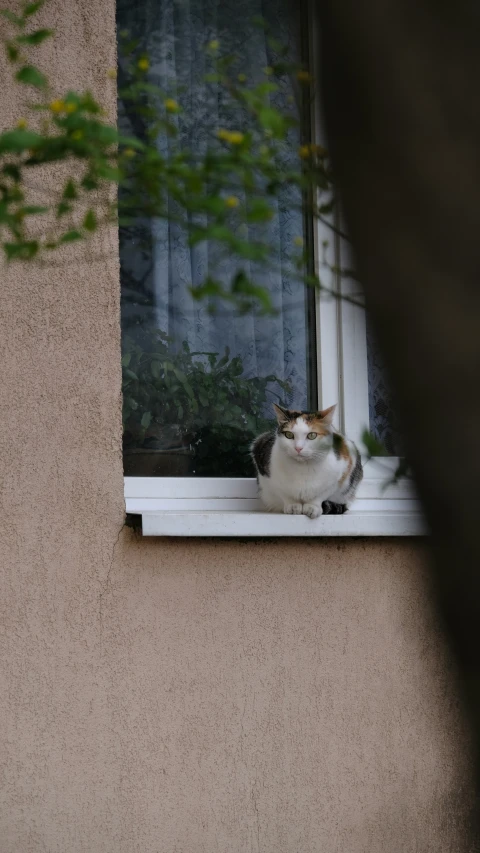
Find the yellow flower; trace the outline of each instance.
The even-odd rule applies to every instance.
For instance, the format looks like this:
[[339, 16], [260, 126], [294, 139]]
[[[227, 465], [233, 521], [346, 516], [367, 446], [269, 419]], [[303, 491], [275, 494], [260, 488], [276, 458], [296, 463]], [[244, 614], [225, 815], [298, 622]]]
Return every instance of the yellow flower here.
[[137, 68], [141, 71], [145, 72], [148, 71], [150, 65], [149, 61], [147, 57], [143, 57], [138, 60], [137, 64]]
[[309, 72], [304, 70], [299, 70], [296, 75], [299, 82], [304, 83], [310, 83], [312, 78]]
[[238, 145], [242, 143], [244, 139], [244, 134], [238, 131], [230, 131], [223, 129], [217, 130], [217, 136], [221, 139], [234, 145]]
[[28, 125], [26, 119], [22, 118], [17, 123], [16, 127], [19, 129], [26, 129]]
[[65, 109], [65, 102], [59, 99], [55, 99], [49, 104], [49, 108], [53, 113], [58, 114], [64, 111]]
[[219, 49], [220, 43], [218, 39], [214, 39], [209, 42], [208, 46], [211, 51], [216, 51]]
[[65, 111], [70, 114], [76, 111], [77, 110], [77, 106], [78, 105], [73, 102], [69, 102], [65, 104]]
[[124, 150], [124, 156], [128, 158], [132, 158], [135, 156], [135, 152], [134, 149], [130, 148], [128, 148]]
[[327, 151], [323, 146], [315, 144], [307, 144], [300, 147], [299, 151], [299, 155], [302, 159], [306, 159], [314, 155], [320, 158], [323, 158], [327, 156]]
[[295, 245], [302, 248], [304, 244], [303, 238], [300, 236], [296, 236], [293, 241]]
[[173, 98], [169, 98], [165, 100], [164, 104], [167, 111], [168, 112], [175, 113], [179, 112], [180, 108], [179, 105], [176, 100], [172, 99]]
[[117, 78], [117, 69], [115, 68], [110, 68], [107, 73], [107, 77], [114, 80]]
[[240, 73], [239, 75], [238, 73], [238, 78], [237, 78], [240, 83], [245, 83], [247, 79], [247, 77], [244, 73]]
[[235, 196], [227, 196], [229, 197], [225, 198], [225, 202], [226, 206], [233, 209], [234, 208], [238, 207], [239, 203], [239, 199]]
[[84, 132], [80, 129], [76, 130], [72, 133], [72, 139], [76, 141], [78, 141], [82, 139], [84, 135]]

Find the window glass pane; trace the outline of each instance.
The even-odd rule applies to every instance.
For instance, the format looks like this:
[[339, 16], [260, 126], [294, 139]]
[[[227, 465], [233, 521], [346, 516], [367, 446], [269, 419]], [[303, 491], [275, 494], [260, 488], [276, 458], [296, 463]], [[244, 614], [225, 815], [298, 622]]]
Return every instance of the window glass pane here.
[[386, 450], [393, 456], [402, 455], [402, 444], [397, 415], [393, 404], [392, 397], [387, 378], [385, 364], [374, 335], [371, 323], [367, 316], [367, 343], [370, 431], [377, 440], [382, 443]]
[[[269, 289], [276, 309], [274, 316], [251, 312], [241, 316], [223, 302], [211, 314], [208, 302], [196, 302], [189, 289], [202, 283], [212, 268], [231, 280], [236, 270], [231, 259], [219, 258], [216, 247], [204, 242], [192, 248], [175, 216], [175, 202], [171, 202], [172, 221], [143, 218], [120, 230], [124, 380], [124, 457], [127, 476], [253, 476], [248, 447], [255, 435], [271, 426], [273, 401], [300, 408], [315, 408], [314, 295], [290, 275], [289, 259], [296, 237], [306, 238], [301, 200], [296, 189], [286, 189], [274, 215], [268, 226], [249, 226], [248, 238], [267, 238], [275, 250], [276, 264], [271, 270], [248, 268], [252, 279]], [[234, 126], [232, 108], [223, 90], [203, 81], [209, 69], [205, 45], [214, 38], [226, 53], [238, 55], [238, 71], [259, 82], [273, 58], [265, 30], [252, 21], [260, 15], [267, 21], [272, 37], [289, 46], [292, 58], [300, 60], [301, 29], [300, 4], [276, 0], [118, 0], [116, 25], [138, 39], [150, 58], [149, 76], [181, 102], [183, 110], [172, 119], [177, 123], [178, 137], [157, 139], [163, 156], [170, 157], [179, 145], [203, 152], [219, 128]], [[142, 136], [142, 116], [120, 101], [119, 122], [123, 131]], [[284, 81], [275, 103], [283, 109], [295, 109], [291, 82]], [[295, 154], [301, 141], [298, 129], [292, 129], [285, 157]], [[119, 88], [125, 68], [119, 58]]]

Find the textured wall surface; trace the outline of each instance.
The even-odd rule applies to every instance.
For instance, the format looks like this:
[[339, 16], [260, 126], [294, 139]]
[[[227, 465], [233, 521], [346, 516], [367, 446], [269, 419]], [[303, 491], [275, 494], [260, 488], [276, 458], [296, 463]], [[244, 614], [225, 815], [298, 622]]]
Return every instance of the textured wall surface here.
[[[0, 325], [1, 403], [0, 460], [2, 503], [0, 626], [0, 853], [379, 853], [462, 852], [468, 781], [464, 758], [465, 736], [445, 652], [433, 615], [422, 545], [405, 541], [232, 542], [142, 540], [123, 525], [121, 449], [118, 264], [115, 234], [105, 233], [86, 258], [72, 255], [50, 269], [16, 267], [2, 272]], [[105, 72], [115, 64], [113, 0], [50, 0], [43, 14], [44, 24], [56, 26], [58, 40], [40, 53], [64, 85], [89, 84], [114, 106], [114, 89]], [[21, 114], [17, 90], [5, 84], [0, 91], [0, 114], [5, 125]]]

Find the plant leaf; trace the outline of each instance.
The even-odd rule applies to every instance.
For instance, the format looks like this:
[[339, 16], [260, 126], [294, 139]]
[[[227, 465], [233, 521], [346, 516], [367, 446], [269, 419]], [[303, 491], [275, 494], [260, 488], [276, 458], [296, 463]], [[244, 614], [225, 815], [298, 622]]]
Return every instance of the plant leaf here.
[[23, 18], [16, 15], [12, 12], [8, 10], [4, 9], [0, 9], [0, 14], [7, 20], [14, 25], [20, 28], [23, 28], [25, 23]]
[[43, 142], [43, 137], [39, 134], [33, 131], [21, 129], [7, 131], [0, 135], [0, 153], [13, 152], [21, 152], [35, 147], [39, 145]]
[[12, 260], [16, 259], [21, 260], [29, 260], [37, 254], [39, 246], [38, 241], [25, 241], [21, 243], [4, 243], [3, 247], [5, 251], [8, 260]]
[[48, 85], [47, 79], [39, 70], [32, 66], [24, 66], [16, 73], [15, 78], [17, 81], [27, 85], [30, 85], [40, 90], [45, 90]]
[[36, 2], [28, 3], [24, 8], [24, 17], [28, 17], [36, 13], [44, 4], [45, 0], [36, 0]]
[[22, 212], [26, 215], [30, 215], [41, 214], [48, 212], [50, 208], [46, 206], [33, 205], [29, 205], [22, 208]]
[[67, 243], [72, 242], [83, 239], [83, 236], [78, 230], [72, 229], [63, 234], [59, 241], [61, 243]]
[[96, 231], [97, 225], [97, 219], [95, 213], [92, 209], [89, 209], [86, 214], [83, 221], [83, 226], [87, 231], [92, 232]]
[[6, 42], [5, 46], [8, 58], [10, 62], [14, 62], [18, 59], [19, 53], [18, 47], [12, 42]]
[[72, 206], [67, 202], [66, 201], [62, 201], [57, 205], [56, 212], [57, 218], [59, 218], [72, 210]]
[[53, 35], [53, 31], [48, 29], [41, 29], [27, 35], [22, 35], [17, 37], [17, 42], [32, 45], [36, 45], [40, 44], [49, 37]]
[[67, 182], [63, 191], [62, 198], [68, 200], [73, 200], [77, 198], [78, 194], [73, 179], [70, 178]]
[[362, 440], [368, 453], [369, 457], [382, 456], [389, 456], [388, 452], [385, 447], [369, 430], [365, 429], [362, 434]]

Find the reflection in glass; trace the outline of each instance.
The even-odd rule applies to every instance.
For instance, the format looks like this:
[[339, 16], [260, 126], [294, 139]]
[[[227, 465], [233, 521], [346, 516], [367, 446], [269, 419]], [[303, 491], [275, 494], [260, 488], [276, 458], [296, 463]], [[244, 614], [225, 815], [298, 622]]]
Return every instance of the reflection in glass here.
[[[315, 408], [316, 402], [311, 375], [315, 357], [311, 325], [313, 297], [290, 273], [289, 259], [295, 239], [305, 234], [299, 191], [288, 187], [278, 201], [276, 214], [268, 225], [262, 225], [260, 235], [275, 248], [276, 269], [257, 269], [251, 264], [248, 271], [258, 284], [268, 287], [277, 312], [267, 316], [252, 312], [239, 317], [227, 304], [216, 305], [213, 314], [207, 301], [196, 302], [188, 289], [203, 282], [211, 269], [231, 279], [236, 271], [232, 261], [207, 242], [191, 248], [180, 223], [139, 217], [135, 224], [120, 229], [124, 387], [124, 442], [125, 474], [143, 476], [254, 476], [248, 452], [252, 438], [272, 424], [272, 401], [300, 408]], [[151, 79], [172, 94], [184, 109], [176, 117], [178, 137], [159, 136], [158, 147], [166, 158], [179, 144], [197, 150], [205, 150], [217, 128], [235, 126], [235, 117], [224, 91], [203, 81], [210, 68], [205, 45], [216, 38], [225, 52], [237, 55], [238, 72], [247, 72], [253, 82], [261, 79], [273, 59], [266, 32], [251, 21], [262, 14], [276, 40], [289, 45], [292, 59], [300, 58], [300, 5], [279, 0], [147, 0], [118, 0], [117, 29], [130, 31], [149, 55]], [[143, 135], [142, 118], [125, 103], [119, 102], [119, 123], [124, 132]], [[277, 106], [294, 110], [291, 83], [285, 80], [275, 97]], [[293, 128], [285, 155], [295, 157], [300, 141], [299, 130]], [[249, 226], [248, 238], [258, 239], [260, 226]], [[119, 58], [119, 88], [125, 68]], [[245, 131], [245, 116], [236, 116], [239, 126]]]
[[391, 456], [402, 456], [402, 445], [398, 419], [393, 403], [392, 394], [389, 387], [384, 360], [380, 351], [367, 314], [367, 348], [370, 431], [373, 435], [384, 447]]

